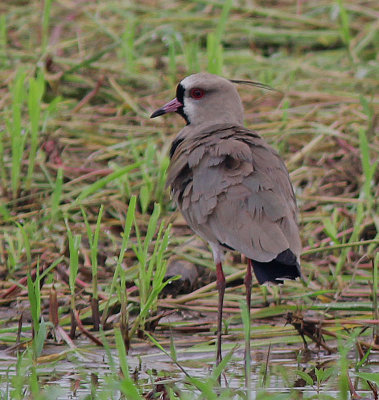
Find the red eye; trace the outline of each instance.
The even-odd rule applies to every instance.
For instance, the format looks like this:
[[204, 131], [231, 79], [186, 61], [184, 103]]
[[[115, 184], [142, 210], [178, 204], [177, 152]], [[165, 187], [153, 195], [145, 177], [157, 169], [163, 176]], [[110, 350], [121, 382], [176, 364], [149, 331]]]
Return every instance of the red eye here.
[[198, 99], [202, 98], [204, 96], [205, 92], [203, 89], [197, 88], [192, 88], [190, 92], [190, 97], [191, 97], [197, 100]]

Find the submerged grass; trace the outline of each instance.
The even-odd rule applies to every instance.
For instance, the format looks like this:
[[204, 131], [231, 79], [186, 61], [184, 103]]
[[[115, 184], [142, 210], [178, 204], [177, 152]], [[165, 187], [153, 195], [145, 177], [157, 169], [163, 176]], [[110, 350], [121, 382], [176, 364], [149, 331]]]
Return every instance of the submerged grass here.
[[[74, 7], [70, 1], [6, 2], [0, 5], [0, 126], [0, 343], [8, 352], [1, 354], [0, 392], [2, 398], [60, 398], [87, 396], [94, 398], [267, 399], [377, 397], [379, 336], [378, 296], [379, 232], [378, 209], [378, 14], [377, 2], [348, 0], [295, 2], [245, 2], [198, 0], [194, 1], [82, 2]], [[238, 255], [229, 255], [225, 267], [228, 284], [225, 300], [225, 351], [229, 351], [220, 367], [213, 372], [217, 301], [212, 254], [196, 239], [173, 208], [164, 186], [171, 140], [184, 124], [177, 116], [150, 121], [149, 114], [173, 96], [176, 83], [187, 74], [206, 70], [231, 78], [257, 80], [282, 92], [263, 92], [244, 86], [238, 87], [246, 109], [246, 125], [258, 132], [281, 153], [289, 168], [299, 204], [303, 247], [302, 264], [304, 280], [279, 287], [253, 287], [251, 331], [242, 321], [239, 303], [244, 297], [242, 281], [244, 266]], [[171, 287], [180, 282], [175, 272], [166, 283], [163, 277], [177, 261], [197, 264], [197, 278], [187, 294], [170, 293]], [[243, 386], [242, 350], [245, 335], [252, 337], [251, 392]], [[219, 387], [217, 380], [219, 374], [231, 387]]]

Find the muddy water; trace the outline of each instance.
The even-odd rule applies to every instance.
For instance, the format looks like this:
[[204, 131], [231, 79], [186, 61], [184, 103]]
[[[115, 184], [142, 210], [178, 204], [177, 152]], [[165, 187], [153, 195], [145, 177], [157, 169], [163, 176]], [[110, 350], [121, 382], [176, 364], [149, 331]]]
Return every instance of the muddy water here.
[[[81, 353], [68, 352], [63, 360], [38, 365], [38, 372], [41, 384], [50, 390], [49, 399], [82, 399], [91, 393], [91, 379], [97, 381], [96, 392], [104, 394], [108, 391], [117, 400], [120, 394], [112, 386], [109, 381], [112, 373], [111, 363], [104, 349], [95, 348], [86, 341], [77, 340], [76, 344]], [[328, 368], [337, 365], [337, 357], [321, 353], [315, 353], [301, 354], [298, 350], [301, 346], [289, 346], [285, 348], [277, 346], [256, 349], [252, 351], [252, 396], [254, 400], [256, 391], [264, 386], [267, 391], [274, 393], [285, 393], [291, 390], [302, 392], [305, 399], [317, 394], [317, 385], [303, 387], [300, 378], [296, 373], [298, 369], [310, 372], [314, 366]], [[182, 390], [188, 390], [185, 384], [185, 375], [170, 358], [157, 349], [141, 342], [134, 345], [128, 356], [129, 367], [132, 375], [146, 392], [151, 390], [151, 384], [158, 376]], [[184, 370], [191, 376], [204, 380], [211, 375], [214, 364], [214, 345], [202, 346], [186, 348], [177, 347], [177, 360]], [[232, 360], [227, 366], [225, 375], [227, 382], [223, 379], [223, 386], [227, 385], [229, 388], [244, 389], [243, 343], [230, 342], [224, 341], [225, 355], [229, 348], [234, 350]], [[15, 375], [17, 359], [6, 351], [0, 351], [0, 389], [3, 395], [13, 386], [9, 383]], [[333, 398], [338, 398], [338, 391], [335, 383], [327, 383], [319, 388], [323, 394], [327, 394]], [[365, 372], [374, 372], [379, 374], [379, 355], [371, 357], [369, 366], [365, 368]], [[44, 355], [65, 352], [65, 346], [47, 345]], [[361, 390], [357, 392], [363, 397], [372, 398], [372, 393], [366, 390]], [[112, 357], [118, 370], [118, 356], [116, 350], [111, 350]], [[354, 380], [354, 370], [349, 374]], [[176, 338], [180, 343], [182, 338]], [[355, 357], [353, 351], [350, 356]], [[241, 398], [236, 395], [235, 399]]]

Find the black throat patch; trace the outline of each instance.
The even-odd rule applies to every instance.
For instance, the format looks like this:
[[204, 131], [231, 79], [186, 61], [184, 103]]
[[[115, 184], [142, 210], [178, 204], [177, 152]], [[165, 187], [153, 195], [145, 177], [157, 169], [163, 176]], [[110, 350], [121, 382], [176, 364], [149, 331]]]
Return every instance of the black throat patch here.
[[171, 160], [171, 158], [172, 158], [174, 154], [176, 149], [180, 143], [185, 139], [181, 138], [180, 139], [176, 139], [172, 142], [169, 154]]
[[177, 99], [183, 106], [179, 107], [176, 112], [183, 117], [183, 118], [186, 122], [187, 126], [188, 124], [189, 126], [190, 122], [187, 115], [184, 113], [184, 96], [185, 90], [183, 86], [182, 86], [180, 82], [177, 87], [176, 93], [176, 97]]

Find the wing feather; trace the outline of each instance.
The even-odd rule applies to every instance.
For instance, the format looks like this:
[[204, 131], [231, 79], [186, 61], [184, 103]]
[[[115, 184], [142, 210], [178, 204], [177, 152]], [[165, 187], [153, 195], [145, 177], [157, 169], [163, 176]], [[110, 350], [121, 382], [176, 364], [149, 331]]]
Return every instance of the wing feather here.
[[228, 246], [259, 262], [269, 262], [288, 248], [298, 257], [300, 252], [300, 242], [296, 218], [296, 201], [286, 168], [279, 155], [256, 134], [240, 127], [212, 131], [207, 131], [202, 135], [182, 140], [174, 151], [168, 175], [168, 182], [172, 188], [173, 196], [187, 221], [193, 230], [209, 242]]

